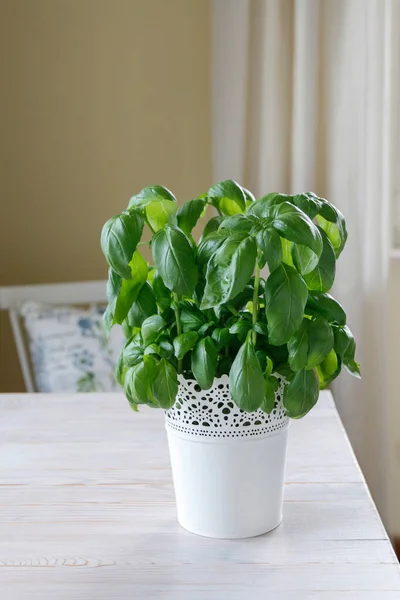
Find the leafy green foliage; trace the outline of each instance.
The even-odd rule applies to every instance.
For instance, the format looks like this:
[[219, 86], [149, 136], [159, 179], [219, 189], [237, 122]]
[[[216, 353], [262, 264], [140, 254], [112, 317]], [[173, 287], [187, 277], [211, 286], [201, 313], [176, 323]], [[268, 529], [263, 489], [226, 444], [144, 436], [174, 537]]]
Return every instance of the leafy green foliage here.
[[281, 240], [279, 235], [272, 227], [268, 227], [260, 230], [256, 235], [256, 241], [260, 251], [259, 265], [262, 269], [267, 262], [270, 273], [273, 271], [279, 266], [282, 261], [283, 256]]
[[232, 180], [226, 180], [215, 185], [208, 190], [208, 197], [216, 208], [224, 215], [233, 215], [245, 211], [246, 207], [246, 196], [244, 190], [239, 184]]
[[265, 299], [266, 315], [268, 323], [269, 341], [273, 345], [280, 345], [287, 343], [296, 330], [300, 327], [304, 314], [304, 310], [308, 295], [308, 290], [306, 284], [298, 272], [293, 268], [282, 263], [271, 274], [266, 282], [265, 291]]
[[159, 406], [165, 410], [167, 410], [172, 407], [175, 402], [176, 395], [178, 390], [177, 372], [174, 366], [164, 358], [162, 358], [157, 365], [156, 369], [156, 373], [150, 384], [152, 397]]
[[195, 226], [198, 220], [207, 206], [207, 202], [206, 198], [195, 198], [184, 204], [180, 207], [177, 213], [177, 219], [178, 225], [183, 232], [187, 235], [191, 234], [192, 230]]
[[172, 224], [176, 221], [175, 216], [177, 210], [177, 206], [176, 202], [169, 200], [163, 200], [161, 201], [151, 202], [145, 206], [146, 221], [155, 233], [160, 230], [168, 223]]
[[107, 221], [102, 230], [101, 237], [101, 247], [105, 257], [109, 265], [117, 274], [126, 279], [131, 279], [132, 277], [130, 266], [133, 254], [141, 237], [143, 226], [143, 219], [139, 213], [135, 211], [129, 211], [113, 217]]
[[265, 383], [263, 373], [258, 359], [256, 355], [254, 345], [249, 335], [246, 340], [238, 352], [230, 370], [230, 390], [233, 400], [243, 411], [250, 412], [257, 410], [261, 405], [265, 398]]
[[[185, 378], [194, 378], [202, 389], [210, 389], [216, 376], [228, 373], [233, 401], [244, 411], [262, 410], [269, 413], [275, 408], [278, 385], [277, 374], [286, 378], [283, 403], [288, 415], [293, 418], [301, 418], [315, 405], [319, 392], [338, 376], [343, 366], [354, 376], [360, 377], [360, 369], [355, 357], [356, 346], [342, 306], [328, 293], [334, 282], [336, 262], [346, 242], [347, 232], [343, 215], [332, 204], [310, 192], [293, 195], [270, 193], [256, 200], [250, 191], [230, 179], [211, 186], [207, 192], [179, 206], [174, 195], [164, 186], [149, 186], [131, 198], [127, 210], [107, 221], [102, 231], [101, 246], [110, 268], [107, 286], [108, 306], [103, 316], [103, 327], [107, 332], [115, 324], [121, 324], [127, 340], [117, 360], [116, 375], [133, 410], [143, 404], [168, 410], [174, 403], [178, 388], [178, 372]], [[219, 213], [205, 221], [200, 241], [196, 243], [191, 232], [210, 206]], [[150, 244], [154, 265], [148, 265], [137, 247], [140, 242]], [[151, 242], [141, 241], [144, 226], [151, 233]], [[269, 274], [259, 271], [265, 267]]]
[[197, 332], [193, 331], [189, 331], [179, 335], [174, 339], [173, 344], [175, 355], [177, 359], [182, 359], [189, 351], [193, 349], [199, 337]]
[[206, 285], [202, 302], [200, 307], [202, 310], [226, 303], [238, 294], [243, 291], [252, 274], [254, 269], [257, 251], [257, 247], [254, 238], [246, 236], [243, 239], [243, 235], [239, 233], [234, 233], [222, 244], [211, 258], [208, 263], [206, 275]]
[[212, 385], [216, 373], [217, 357], [217, 350], [213, 341], [209, 336], [207, 336], [199, 341], [194, 348], [191, 358], [191, 366], [193, 374], [202, 389], [209, 389]]
[[316, 267], [312, 271], [303, 276], [309, 289], [312, 290], [324, 292], [328, 292], [331, 288], [335, 279], [336, 262], [335, 253], [329, 238], [322, 229], [323, 249]]
[[136, 209], [144, 209], [149, 203], [154, 202], [169, 201], [176, 202], [176, 199], [172, 192], [165, 187], [158, 185], [153, 186], [148, 186], [144, 188], [136, 195], [132, 197], [129, 202], [129, 207], [132, 207]]
[[152, 248], [153, 258], [158, 272], [162, 278], [166, 287], [177, 294], [185, 296], [192, 296], [198, 279], [198, 274], [195, 262], [195, 255], [193, 249], [183, 231], [176, 227], [170, 226], [166, 226], [153, 237], [152, 244]]
[[318, 399], [319, 387], [316, 377], [313, 371], [302, 370], [297, 372], [286, 387], [284, 392], [283, 401], [284, 406], [289, 417], [295, 419], [300, 418], [306, 415], [316, 403]]

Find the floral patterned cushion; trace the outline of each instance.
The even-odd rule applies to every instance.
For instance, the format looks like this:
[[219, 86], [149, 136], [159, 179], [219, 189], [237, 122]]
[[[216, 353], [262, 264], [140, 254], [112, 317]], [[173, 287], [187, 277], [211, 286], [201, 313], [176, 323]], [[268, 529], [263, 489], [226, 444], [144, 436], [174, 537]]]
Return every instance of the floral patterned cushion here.
[[123, 334], [120, 328], [113, 328], [109, 341], [100, 324], [104, 307], [93, 307], [86, 310], [73, 307], [50, 306], [29, 301], [22, 306], [21, 313], [28, 336], [31, 359], [36, 382], [36, 389], [40, 392], [75, 392], [114, 391], [118, 389], [114, 374], [115, 361], [123, 343]]

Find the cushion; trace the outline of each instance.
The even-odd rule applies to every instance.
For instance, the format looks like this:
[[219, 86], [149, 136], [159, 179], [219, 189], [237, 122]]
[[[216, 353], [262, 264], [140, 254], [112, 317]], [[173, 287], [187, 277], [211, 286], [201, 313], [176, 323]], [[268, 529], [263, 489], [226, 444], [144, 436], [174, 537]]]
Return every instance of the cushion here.
[[124, 338], [121, 328], [114, 327], [109, 340], [102, 327], [101, 318], [105, 308], [94, 306], [88, 309], [66, 306], [45, 305], [29, 301], [21, 307], [21, 313], [28, 337], [31, 360], [38, 392], [90, 392], [97, 391], [106, 392], [119, 390], [114, 374], [115, 362], [123, 344]]

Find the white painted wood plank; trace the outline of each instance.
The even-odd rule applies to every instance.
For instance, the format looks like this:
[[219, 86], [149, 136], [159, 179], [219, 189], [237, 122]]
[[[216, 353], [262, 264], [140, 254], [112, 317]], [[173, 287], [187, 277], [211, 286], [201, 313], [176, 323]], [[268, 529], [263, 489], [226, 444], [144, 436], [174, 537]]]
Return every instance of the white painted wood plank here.
[[0, 578], [4, 600], [44, 599], [137, 598], [231, 600], [274, 598], [304, 600], [341, 598], [375, 600], [400, 599], [400, 577], [399, 566], [346, 438], [329, 394], [323, 393], [319, 404], [306, 419], [291, 426], [283, 525], [268, 535], [240, 541], [212, 540], [192, 535], [181, 529], [176, 522], [169, 460], [162, 412], [145, 409], [138, 415], [132, 414], [121, 394], [103, 395], [20, 395], [0, 397]]

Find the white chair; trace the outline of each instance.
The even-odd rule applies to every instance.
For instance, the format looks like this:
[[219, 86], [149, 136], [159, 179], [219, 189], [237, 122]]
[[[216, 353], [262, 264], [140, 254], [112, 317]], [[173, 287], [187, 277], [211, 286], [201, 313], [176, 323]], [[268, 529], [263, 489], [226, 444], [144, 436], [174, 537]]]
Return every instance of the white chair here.
[[34, 380], [27, 346], [20, 316], [20, 306], [28, 300], [53, 305], [77, 305], [106, 304], [106, 281], [90, 281], [85, 282], [33, 285], [11, 287], [0, 287], [0, 310], [8, 310], [13, 333], [20, 362], [26, 388], [28, 392], [35, 392]]

